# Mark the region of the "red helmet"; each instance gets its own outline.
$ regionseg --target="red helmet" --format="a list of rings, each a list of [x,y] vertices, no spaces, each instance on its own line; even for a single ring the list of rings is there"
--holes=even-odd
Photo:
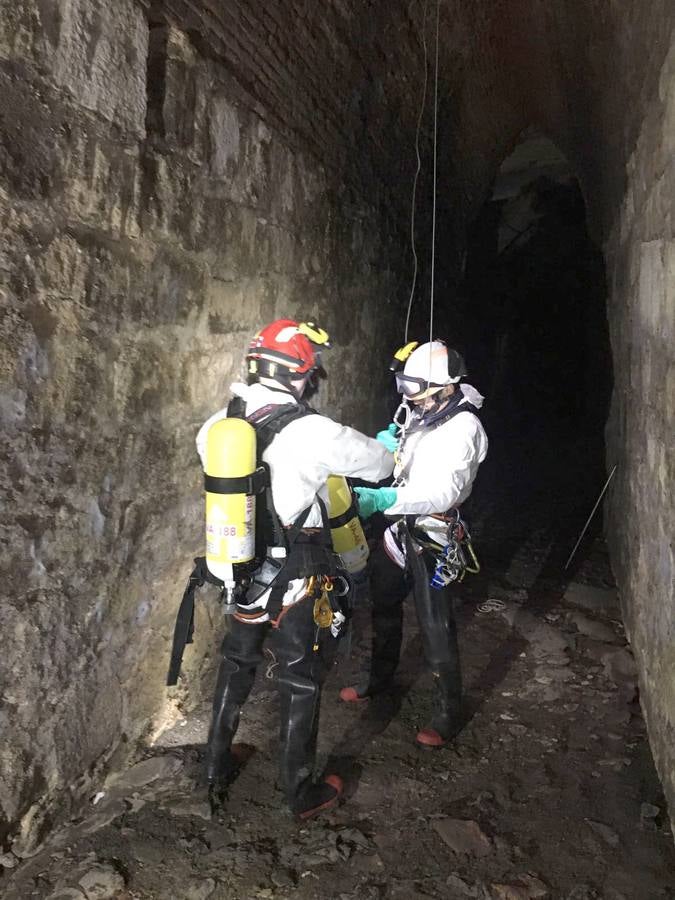
[[[251,375],[260,375],[275,378],[309,374],[321,367],[320,352],[316,347],[330,347],[330,340],[327,332],[313,323],[298,323],[292,320],[280,319],[262,328],[253,338],[246,355],[249,364],[248,369]]]

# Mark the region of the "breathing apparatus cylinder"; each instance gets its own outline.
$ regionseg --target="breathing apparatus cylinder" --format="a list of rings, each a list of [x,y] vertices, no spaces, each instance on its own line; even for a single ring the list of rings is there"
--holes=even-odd
[[[341,557],[346,570],[352,574],[358,574],[364,571],[369,557],[369,548],[357,512],[353,494],[344,476],[330,475],[327,481],[329,500],[329,520],[334,551]]]
[[[209,428],[206,439],[205,481],[206,497],[206,563],[210,573],[225,584],[227,605],[232,605],[232,595],[235,585],[235,566],[249,562],[255,558],[255,522],[256,502],[255,495],[242,491],[241,486],[226,483],[230,479],[242,479],[253,475],[256,469],[256,434],[254,428],[243,419],[231,417],[217,421]]]

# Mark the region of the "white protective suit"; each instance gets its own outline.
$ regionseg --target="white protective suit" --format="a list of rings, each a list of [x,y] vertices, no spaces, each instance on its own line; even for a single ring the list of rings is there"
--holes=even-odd
[[[388,477],[393,470],[393,456],[379,442],[364,435],[351,427],[341,425],[323,415],[313,414],[292,421],[275,437],[263,454],[263,461],[270,466],[272,493],[275,509],[283,525],[290,526],[309,505],[313,506],[303,527],[310,528],[322,527],[321,511],[316,498],[318,494],[328,508],[327,478],[331,473],[376,482]],[[245,400],[247,417],[267,405],[286,405],[297,402],[291,394],[274,390],[258,383],[249,386],[237,383],[231,386],[232,394]],[[197,448],[204,467],[207,430],[216,422],[227,417],[227,406],[209,418],[200,429],[196,439]],[[302,598],[306,579],[296,579],[290,583],[283,601],[284,607]],[[267,591],[248,609],[265,608],[270,597]],[[255,621],[265,621],[267,616]]]
[[[458,507],[468,499],[480,464],[486,457],[488,446],[487,436],[479,419],[470,412],[455,415],[444,423],[415,431],[404,441],[394,473],[397,485],[397,501],[386,510],[386,516],[418,515],[417,526],[432,534],[439,531],[439,521],[430,518],[430,514],[441,514]],[[388,555],[400,566],[405,566],[405,559],[395,538],[397,527],[396,523],[385,532],[384,542]],[[484,401],[482,395],[470,385],[462,383],[459,387],[464,396],[459,405],[470,403],[479,409]]]

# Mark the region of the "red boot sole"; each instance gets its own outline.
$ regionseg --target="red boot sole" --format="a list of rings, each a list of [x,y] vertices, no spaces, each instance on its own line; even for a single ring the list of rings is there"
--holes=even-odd
[[[421,747],[425,749],[435,749],[445,746],[448,742],[434,729],[428,728],[420,731],[416,736],[416,743]]]
[[[328,784],[336,790],[336,795],[319,806],[301,813],[297,814],[297,818],[301,821],[305,821],[312,818],[318,814],[334,807],[338,802],[343,793],[344,785],[342,779],[336,775],[329,775],[323,781]]]
[[[354,687],[346,687],[340,690],[339,695],[340,698],[343,702],[355,704],[364,703],[368,702],[369,697],[365,696],[360,696]]]

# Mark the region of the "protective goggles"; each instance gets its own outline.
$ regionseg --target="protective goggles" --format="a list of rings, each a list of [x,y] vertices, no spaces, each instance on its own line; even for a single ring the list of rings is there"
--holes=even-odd
[[[403,372],[399,372],[395,374],[397,392],[410,399],[414,399],[416,396],[429,390],[442,389],[446,385],[441,385],[430,381],[426,378],[418,378],[407,375]]]

